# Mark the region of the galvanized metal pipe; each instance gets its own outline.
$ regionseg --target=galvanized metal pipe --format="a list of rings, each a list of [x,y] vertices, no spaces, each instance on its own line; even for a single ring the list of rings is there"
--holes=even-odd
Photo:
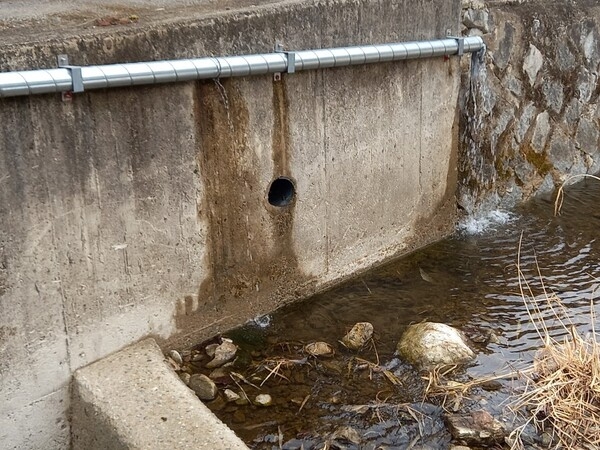
[[[69,66],[60,68],[10,72],[0,73],[0,97],[6,97],[65,92],[81,92],[85,90],[209,79],[300,71],[385,62],[456,55],[477,52],[485,48],[483,40],[477,37],[449,38],[435,40],[360,46],[236,56],[217,57],[89,66]]]

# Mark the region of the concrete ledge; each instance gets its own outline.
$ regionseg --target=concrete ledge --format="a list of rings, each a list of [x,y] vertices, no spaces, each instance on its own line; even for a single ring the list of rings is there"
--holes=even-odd
[[[185,386],[168,366],[156,342],[152,339],[146,339],[123,350],[77,371],[74,375],[72,401],[72,440],[74,449],[98,450],[129,449],[215,449],[248,449],[246,445],[224,424]]]

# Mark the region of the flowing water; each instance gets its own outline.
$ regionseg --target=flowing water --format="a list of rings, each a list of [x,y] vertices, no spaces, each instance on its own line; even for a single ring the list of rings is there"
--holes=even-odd
[[[233,390],[245,392],[251,400],[257,393],[270,393],[274,404],[268,407],[242,406],[216,401],[208,405],[253,448],[362,448],[367,449],[448,448],[451,439],[442,422],[437,406],[422,402],[423,380],[394,354],[396,345],[407,325],[425,320],[445,323],[457,327],[473,338],[478,360],[462,374],[468,378],[506,372],[529,363],[541,343],[520,293],[516,262],[521,240],[521,270],[536,295],[543,292],[538,266],[546,289],[558,294],[577,327],[583,332],[591,331],[590,302],[598,286],[600,249],[597,240],[600,230],[600,183],[590,180],[568,190],[561,215],[555,218],[552,200],[536,200],[510,214],[498,213],[465,224],[456,235],[363,275],[334,289],[275,312],[228,334],[243,349],[235,368],[249,382],[228,383]],[[358,353],[347,350],[338,342],[355,322],[370,321],[375,329],[374,343]],[[503,381],[499,392],[478,392],[471,400],[500,413],[509,394],[510,381]],[[324,341],[336,347],[336,354],[330,358],[313,358],[303,353],[303,345],[315,341]],[[402,384],[394,384],[362,359],[390,369]],[[547,322],[552,332],[559,336],[565,330],[548,315]]]

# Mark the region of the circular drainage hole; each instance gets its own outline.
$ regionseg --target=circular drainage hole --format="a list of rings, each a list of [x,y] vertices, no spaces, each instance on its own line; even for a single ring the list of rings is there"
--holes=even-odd
[[[269,204],[279,207],[283,207],[289,205],[293,201],[295,193],[295,189],[294,185],[290,179],[284,177],[280,177],[273,180],[269,188],[268,195],[268,200]]]

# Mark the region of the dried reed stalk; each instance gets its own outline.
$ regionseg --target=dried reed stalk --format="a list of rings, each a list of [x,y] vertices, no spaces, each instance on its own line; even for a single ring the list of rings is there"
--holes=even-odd
[[[535,296],[520,267],[521,242],[519,242],[518,260],[517,265],[520,292],[526,307],[530,319],[543,343],[543,348],[536,355],[532,370],[523,374],[527,383],[524,391],[510,407],[514,410],[526,414],[527,422],[512,432],[512,449],[520,449],[524,448],[521,436],[527,424],[533,424],[538,431],[552,433],[554,449],[573,449],[600,448],[600,347],[596,339],[594,303],[590,299],[590,318],[592,329],[590,336],[586,338],[582,337],[573,324],[566,309],[555,294],[548,292],[545,287],[538,267],[538,275],[542,283],[543,294],[541,300]],[[547,323],[549,319],[543,316],[550,311],[552,319],[563,328],[567,335],[560,340],[551,336]]]

